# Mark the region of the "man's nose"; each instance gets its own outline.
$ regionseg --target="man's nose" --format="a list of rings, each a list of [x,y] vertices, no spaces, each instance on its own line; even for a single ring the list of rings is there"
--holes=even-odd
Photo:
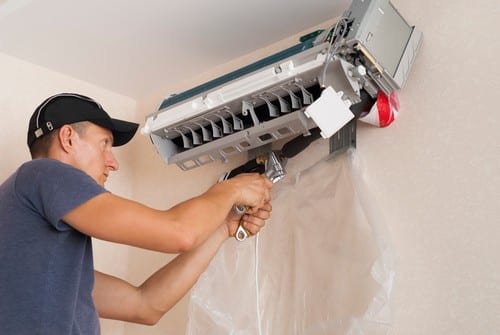
[[[119,167],[119,164],[115,156],[112,151],[109,151],[106,158],[106,166],[110,168],[110,170],[114,171],[118,171]]]

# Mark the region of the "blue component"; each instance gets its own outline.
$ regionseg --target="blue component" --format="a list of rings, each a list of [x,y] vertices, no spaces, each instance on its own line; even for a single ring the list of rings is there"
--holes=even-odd
[[[308,40],[272,55],[234,71],[212,80],[183,92],[170,97],[164,100],[159,108],[161,110],[168,107],[193,97],[227,83],[238,78],[275,63],[313,47],[314,38],[307,39]]]

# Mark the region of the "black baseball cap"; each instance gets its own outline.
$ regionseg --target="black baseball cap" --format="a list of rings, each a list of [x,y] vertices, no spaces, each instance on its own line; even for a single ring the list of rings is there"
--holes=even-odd
[[[98,102],[90,98],[79,94],[71,93],[61,93],[50,97],[43,101],[35,110],[30,119],[28,130],[27,139],[28,148],[32,145],[35,140],[65,125],[83,121],[88,121],[111,131],[114,139],[113,146],[120,146],[125,144],[131,140],[138,128],[139,124],[135,123],[111,118]]]

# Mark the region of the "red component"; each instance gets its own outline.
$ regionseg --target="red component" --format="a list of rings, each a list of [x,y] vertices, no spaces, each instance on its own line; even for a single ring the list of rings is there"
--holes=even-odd
[[[386,94],[382,93],[384,92],[379,92],[377,97],[376,106],[378,111],[379,121],[379,127],[387,127],[396,119],[400,105],[399,106],[399,101],[395,92],[392,92],[388,98]]]

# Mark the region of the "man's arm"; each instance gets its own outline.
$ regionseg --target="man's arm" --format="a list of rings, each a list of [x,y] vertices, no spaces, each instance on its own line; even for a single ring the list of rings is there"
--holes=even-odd
[[[183,202],[165,211],[156,210],[130,200],[125,199],[109,193],[104,193],[93,198],[71,211],[63,217],[64,221],[83,233],[101,239],[157,251],[174,253],[187,251],[205,241],[208,237],[225,219],[234,204],[246,204],[252,207],[251,213],[270,200],[271,181],[257,174],[245,174],[217,184],[201,195]]]
[[[122,280],[99,272],[95,272],[95,283],[93,297],[100,317],[115,319],[145,324],[154,324],[187,293],[208,265],[224,241],[235,231],[238,224],[239,217],[233,217],[217,228],[204,243],[192,250],[181,254],[151,276],[140,286],[136,287]],[[269,218],[271,209],[270,204],[265,204],[261,209],[252,215],[246,215],[246,228],[255,234],[264,226],[265,220]]]

